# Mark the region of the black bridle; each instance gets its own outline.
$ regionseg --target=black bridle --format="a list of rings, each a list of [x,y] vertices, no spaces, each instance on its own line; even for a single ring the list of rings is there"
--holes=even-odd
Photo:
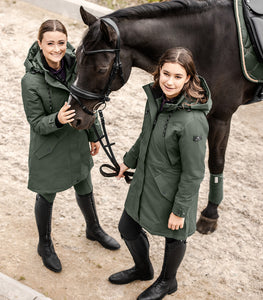
[[[114,49],[102,49],[89,51],[85,50],[85,49],[83,44],[81,51],[86,55],[90,55],[100,53],[104,53],[106,52],[115,54],[114,62],[113,63],[108,81],[106,85],[102,94],[90,92],[90,91],[80,88],[73,84],[70,88],[70,94],[78,103],[84,112],[90,115],[94,115],[96,111],[96,108],[91,111],[84,105],[80,99],[91,100],[97,100],[100,102],[94,107],[98,108],[102,104],[106,104],[106,102],[110,100],[109,95],[111,92],[111,85],[117,74],[119,74],[123,85],[125,83],[124,80],[121,61],[120,60],[120,33],[117,24],[112,20],[108,18],[102,18],[103,21],[112,27],[115,31],[117,35],[116,48]]]
[[[83,44],[81,50],[85,55],[89,55],[108,52],[109,53],[115,53],[115,57],[107,84],[102,94],[94,93],[80,88],[73,84],[70,89],[70,94],[78,103],[84,112],[90,115],[94,115],[96,112],[95,107],[98,108],[102,104],[106,104],[106,102],[110,100],[109,95],[111,91],[111,85],[117,74],[119,74],[123,85],[125,83],[123,75],[122,67],[120,59],[120,33],[118,28],[115,22],[108,18],[102,18],[102,20],[112,27],[115,31],[117,35],[116,49],[103,49],[88,51],[86,51]],[[111,147],[115,143],[110,143],[109,140],[106,129],[103,114],[101,110],[98,110],[101,122],[103,132],[103,136],[100,136],[94,124],[93,125],[94,130],[101,145],[103,149],[113,165],[103,164],[100,168],[100,173],[106,177],[110,177],[117,176],[120,170],[119,165],[115,157]],[[93,110],[91,111],[83,104],[80,98],[87,100],[99,100],[98,104],[94,106]],[[125,179],[127,183],[131,183],[131,176],[133,176],[133,172],[129,172],[125,171],[124,174]],[[108,173],[103,170],[103,168],[108,168],[114,172],[112,173]],[[103,143],[103,137],[106,141],[106,144]]]

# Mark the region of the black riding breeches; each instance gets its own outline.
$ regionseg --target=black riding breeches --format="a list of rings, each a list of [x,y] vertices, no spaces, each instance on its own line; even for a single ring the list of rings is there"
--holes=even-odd
[[[123,238],[127,240],[133,240],[137,239],[142,230],[143,230],[141,225],[137,223],[134,219],[129,216],[125,210],[124,210],[120,220],[118,228],[119,228],[119,231],[122,237]],[[178,240],[171,238],[165,238],[167,243],[172,243],[176,242],[178,244],[183,243],[186,241],[184,240]]]
[[[137,239],[142,230],[142,227],[132,218],[127,214],[125,210],[124,210],[120,220],[118,228],[119,228],[119,231],[122,237],[123,238],[127,240],[133,240]]]

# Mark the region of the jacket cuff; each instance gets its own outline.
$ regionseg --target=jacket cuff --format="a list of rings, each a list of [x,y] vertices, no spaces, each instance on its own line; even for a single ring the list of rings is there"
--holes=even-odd
[[[55,120],[56,118],[56,114],[52,114],[48,116],[48,127],[54,130],[52,130],[52,131],[57,129]]]
[[[123,161],[126,166],[132,169],[135,169],[137,165],[137,158],[133,156],[128,152],[126,152],[123,158]]]
[[[65,125],[61,123],[60,122],[58,119],[58,115],[57,113],[55,119],[55,123],[57,127],[57,128],[61,128]]]
[[[176,216],[183,218],[185,218],[188,212],[188,208],[184,207],[180,206],[182,205],[174,204],[172,211]]]

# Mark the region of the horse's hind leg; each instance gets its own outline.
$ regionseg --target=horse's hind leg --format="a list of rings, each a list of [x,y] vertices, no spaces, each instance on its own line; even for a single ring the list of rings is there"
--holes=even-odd
[[[207,206],[201,213],[201,215],[197,223],[197,231],[203,234],[211,233],[215,230],[217,226],[218,214],[218,207],[223,199],[223,174],[225,159],[225,153],[229,136],[231,119],[224,121],[217,119],[212,116],[208,119],[210,128],[208,138],[209,150],[209,161],[208,161],[210,173],[210,182],[208,202]]]

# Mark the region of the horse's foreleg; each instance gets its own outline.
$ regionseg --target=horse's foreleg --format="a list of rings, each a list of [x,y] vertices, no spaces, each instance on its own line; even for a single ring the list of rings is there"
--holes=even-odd
[[[223,173],[225,158],[225,153],[227,145],[230,129],[230,124],[231,120],[225,121],[220,120],[210,116],[209,121],[209,125],[210,127],[208,139],[209,147],[209,158],[210,182],[208,202],[207,206],[201,213],[201,215],[197,223],[197,229],[199,233],[206,234],[211,233],[216,230],[217,225],[217,221],[219,216],[218,211],[218,207],[223,199]]]

